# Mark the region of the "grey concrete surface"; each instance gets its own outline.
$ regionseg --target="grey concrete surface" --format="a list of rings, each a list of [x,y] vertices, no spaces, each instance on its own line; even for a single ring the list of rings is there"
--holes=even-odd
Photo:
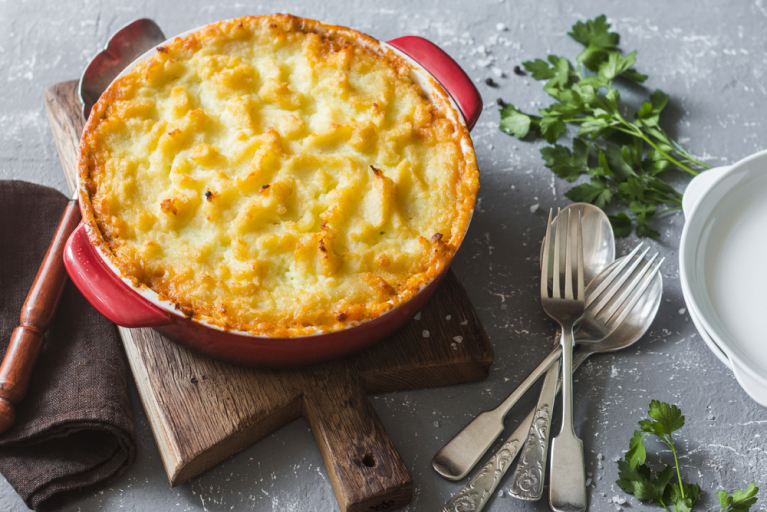
[[[479,383],[374,396],[372,402],[414,477],[414,495],[409,512],[436,511],[462,484],[443,481],[429,466],[434,452],[481,410],[493,407],[515,387],[549,351],[555,331],[535,300],[539,242],[545,226],[544,210],[568,203],[563,194],[569,187],[542,166],[538,143],[520,142],[499,132],[496,97],[530,110],[548,102],[538,82],[512,73],[514,65],[550,52],[575,57],[580,46],[565,35],[575,21],[605,13],[621,35],[623,50],[639,50],[637,69],[650,75],[646,88],[661,88],[672,97],[666,128],[691,151],[712,165],[731,163],[767,146],[764,117],[767,112],[767,0],[646,1],[642,2],[534,0],[383,2],[360,0],[333,2],[294,0],[263,2],[64,0],[56,2],[0,0],[0,179],[23,179],[66,190],[42,101],[45,86],[78,77],[84,65],[113,31],[134,18],[150,16],[170,35],[213,21],[242,15],[287,12],[353,27],[384,40],[407,34],[423,35],[445,48],[477,82],[487,106],[473,133],[481,174],[480,198],[471,229],[455,264],[493,343],[497,355],[488,380]],[[717,490],[741,488],[752,480],[765,487],[757,509],[767,511],[767,411],[754,403],[702,342],[686,312],[678,277],[677,250],[684,219],[675,213],[660,223],[662,238],[650,244],[668,258],[664,268],[665,296],[655,323],[642,341],[622,352],[594,357],[577,376],[576,424],[588,456],[590,510],[656,509],[630,498],[623,506],[611,502],[618,495],[616,463],[652,398],[679,404],[688,421],[677,437],[685,477],[703,488],[700,510],[718,509]],[[185,510],[334,511],[338,508],[319,453],[305,420],[294,422],[182,486],[169,488],[150,429],[134,390],[134,406],[140,441],[138,460],[116,483],[66,506],[67,511],[124,510],[128,511]],[[489,511],[548,510],[548,502],[520,503],[504,495],[493,498]],[[10,486],[0,478],[0,510],[21,511],[26,508]],[[535,397],[529,393],[507,418],[507,433],[533,404]],[[669,460],[669,454],[652,445],[652,461]],[[618,243],[619,253],[626,253],[637,241],[632,238]],[[676,185],[681,191],[688,180],[680,175]],[[489,76],[498,83],[497,89],[484,83]]]

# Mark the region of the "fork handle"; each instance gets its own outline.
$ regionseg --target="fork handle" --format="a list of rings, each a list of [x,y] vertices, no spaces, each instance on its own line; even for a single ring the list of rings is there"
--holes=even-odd
[[[528,433],[535,414],[534,408],[514,431],[504,444],[476,475],[445,505],[443,512],[456,512],[467,511],[480,512],[493,496],[498,485],[511,465],[522,441]],[[580,346],[574,353],[573,370],[581,366],[593,352],[587,348]],[[558,356],[561,354],[561,347],[557,346],[555,350]],[[556,388],[558,393],[561,387],[561,379]],[[474,508],[466,508],[466,503],[471,503]]]
[[[561,432],[553,439],[551,447],[550,496],[550,507],[556,512],[581,512],[585,510],[587,505],[585,478],[585,465],[582,441],[575,435],[572,417],[573,401],[572,380],[573,334],[572,323],[568,326],[563,325],[560,338],[562,349],[562,363],[563,371],[562,380],[563,416]]]

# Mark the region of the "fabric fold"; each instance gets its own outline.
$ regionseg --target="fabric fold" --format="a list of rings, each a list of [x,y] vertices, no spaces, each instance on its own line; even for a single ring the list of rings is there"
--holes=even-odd
[[[46,335],[46,342],[35,368],[27,395],[18,407],[15,426],[0,436],[0,471],[31,509],[48,509],[102,486],[118,477],[134,461],[136,454],[136,433],[130,404],[125,356],[115,327],[91,307],[72,283],[68,281],[53,324]],[[21,308],[67,202],[67,198],[54,189],[20,181],[0,181],[0,240],[4,241],[0,255],[0,353],[5,354],[13,329],[18,325]]]

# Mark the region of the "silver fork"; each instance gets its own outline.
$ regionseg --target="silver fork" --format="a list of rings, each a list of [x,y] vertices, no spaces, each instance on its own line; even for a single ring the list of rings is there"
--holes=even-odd
[[[585,312],[574,340],[577,343],[599,343],[612,334],[625,319],[635,305],[642,297],[663,263],[664,259],[654,265],[657,253],[647,261],[645,257],[650,248],[637,255],[642,245],[641,243],[601,280],[598,286],[586,288],[585,297]],[[542,495],[552,410],[555,397],[560,368],[557,360],[547,372],[535,412],[535,417],[525,444],[521,451],[520,460],[512,477],[509,494],[520,499],[531,501],[539,499]]]
[[[481,512],[491,497],[522,447],[518,469],[525,459],[529,464],[528,468],[536,468],[537,474],[528,474],[521,479],[522,486],[528,492],[534,487],[540,486],[539,499],[542,492],[546,454],[544,449],[537,453],[539,462],[535,462],[528,449],[532,439],[528,434],[534,430],[548,430],[548,425],[542,426],[539,422],[543,415],[538,413],[543,409],[539,407],[530,412],[502,446],[468,482],[465,486],[446,503],[442,512]],[[582,322],[597,314],[606,323],[613,325],[617,329],[624,321],[655,280],[664,260],[652,264],[657,256],[648,261],[643,258],[644,254],[637,256],[638,247],[627,256],[597,285],[590,285],[586,294],[588,304],[593,304],[600,294],[609,294],[613,299],[604,307],[608,310],[594,311],[593,307],[588,307]],[[562,348],[558,346],[542,364],[542,372],[554,365],[559,366]],[[559,387],[554,391],[551,385],[556,374],[547,374],[548,386],[545,382],[542,394],[549,396],[548,402],[550,410]],[[573,371],[583,363],[592,352],[587,349],[579,351],[574,357]],[[532,383],[521,385],[515,393],[524,393],[536,379],[532,379]],[[508,492],[515,497],[520,497],[513,483]],[[630,262],[634,259],[641,261],[638,268]],[[600,285],[605,281],[612,283],[606,288]],[[529,443],[521,447],[526,438]],[[630,283],[625,283],[633,274]]]
[[[552,213],[550,209],[543,255],[543,262],[541,274],[541,300],[544,311],[561,326],[560,343],[562,347],[562,361],[563,375],[562,382],[563,404],[562,428],[559,434],[552,440],[551,447],[552,456],[550,478],[550,507],[557,512],[581,512],[586,509],[585,467],[582,442],[574,432],[572,413],[573,405],[572,376],[573,326],[583,317],[585,310],[581,221],[579,214],[575,227],[576,233],[573,237],[572,217],[568,210],[567,223],[559,222],[554,238],[554,249],[553,268],[549,268],[550,233]],[[564,277],[560,274],[560,244],[566,244]],[[547,285],[549,273],[552,273],[552,284],[551,297]],[[564,294],[560,286],[560,282],[563,278]],[[576,262],[576,271],[573,277],[573,266]]]

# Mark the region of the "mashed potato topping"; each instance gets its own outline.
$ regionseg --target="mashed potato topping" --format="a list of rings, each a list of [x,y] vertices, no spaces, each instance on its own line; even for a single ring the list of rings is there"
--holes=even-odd
[[[113,84],[95,106],[83,135],[79,165],[82,207],[90,238],[137,287],[149,287],[190,316],[230,329],[274,336],[293,336],[341,329],[348,324],[369,320],[407,300],[444,269],[463,238],[478,191],[478,171],[467,132],[438,84],[427,95],[411,77],[411,65],[360,32],[284,15],[226,20],[174,40]]]

